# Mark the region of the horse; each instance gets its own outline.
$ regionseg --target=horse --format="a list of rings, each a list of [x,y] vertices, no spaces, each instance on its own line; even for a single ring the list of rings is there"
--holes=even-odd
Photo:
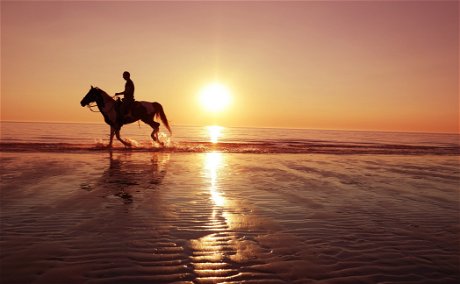
[[[154,118],[160,119],[171,135],[172,133],[168,121],[161,104],[157,102],[135,101],[132,103],[131,108],[128,113],[123,116],[122,120],[117,119],[118,114],[116,105],[118,102],[100,88],[91,86],[91,88],[81,101],[80,103],[82,107],[89,105],[91,103],[96,102],[98,108],[104,118],[104,120],[110,127],[110,141],[108,147],[111,148],[112,146],[114,136],[127,147],[131,146],[130,142],[123,140],[120,136],[120,130],[123,125],[135,122],[139,120],[149,125],[153,129],[151,136],[154,142],[157,142],[164,147],[164,143],[160,142],[158,136],[160,123],[154,121]]]

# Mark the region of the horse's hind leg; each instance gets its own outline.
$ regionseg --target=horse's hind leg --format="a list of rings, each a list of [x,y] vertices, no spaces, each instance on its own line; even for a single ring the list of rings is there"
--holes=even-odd
[[[151,124],[149,124],[152,128],[153,130],[151,134],[152,139],[157,142],[161,144],[162,144],[159,140],[158,134],[159,130],[159,128],[160,124],[156,122],[153,121]]]
[[[157,142],[163,145],[163,143],[159,141],[158,135],[159,129],[160,124],[156,122],[152,120],[153,121],[143,120],[142,121],[152,127],[153,130],[151,134],[151,138],[152,138],[154,142]]]

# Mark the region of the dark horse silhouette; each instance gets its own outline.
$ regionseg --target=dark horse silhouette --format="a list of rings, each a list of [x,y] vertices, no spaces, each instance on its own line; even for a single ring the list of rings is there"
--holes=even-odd
[[[154,121],[154,117],[159,118],[170,133],[172,133],[166,116],[160,103],[155,102],[135,101],[128,113],[124,116],[122,120],[117,120],[116,101],[104,91],[96,87],[91,86],[91,88],[82,100],[80,105],[83,107],[91,103],[96,102],[98,108],[103,116],[105,121],[110,127],[110,141],[108,147],[112,147],[113,137],[116,134],[117,139],[126,146],[131,146],[130,142],[123,140],[120,136],[120,131],[122,126],[140,120],[152,127],[153,130],[151,134],[152,139],[156,142],[163,144],[158,138],[159,128],[160,124]]]

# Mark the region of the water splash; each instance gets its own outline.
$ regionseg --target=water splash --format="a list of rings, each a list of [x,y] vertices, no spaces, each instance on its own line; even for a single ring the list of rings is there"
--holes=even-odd
[[[95,139],[95,148],[100,149],[105,148],[109,145],[107,143],[103,143],[105,142],[101,139]]]
[[[124,140],[128,142],[131,146],[131,147],[138,148],[139,148],[140,144],[139,142],[131,138],[124,138]]]
[[[162,142],[165,147],[171,147],[172,145],[171,136],[163,132],[159,132],[158,137],[159,141]]]

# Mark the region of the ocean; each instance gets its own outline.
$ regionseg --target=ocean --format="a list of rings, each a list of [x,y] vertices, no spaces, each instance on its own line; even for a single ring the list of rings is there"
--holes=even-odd
[[[0,145],[0,279],[6,283],[318,283],[460,283],[460,215],[459,192],[460,188],[459,139],[458,134],[435,134],[287,129],[172,126],[173,136],[164,133],[160,136],[167,146],[152,145],[149,126],[133,124],[122,128],[122,136],[133,144],[131,149],[114,140],[114,149],[107,150],[109,126],[103,124],[81,123],[32,123],[2,122]]]
[[[160,139],[165,143],[166,147],[161,147],[152,143],[150,136],[151,128],[143,123],[123,126],[121,133],[121,137],[130,141],[132,146],[129,150],[145,152],[152,151],[175,152],[205,152],[216,151],[232,153],[278,153],[373,154],[424,155],[460,155],[460,134],[455,134],[358,131],[293,129],[259,128],[208,126],[201,127],[195,126],[172,126],[173,133],[170,137],[160,125]],[[93,151],[104,150],[109,138],[109,127],[102,123],[55,123],[23,122],[0,122],[1,130],[0,146],[2,151],[52,151],[56,152]],[[114,150],[125,150],[124,146],[114,138]]]

